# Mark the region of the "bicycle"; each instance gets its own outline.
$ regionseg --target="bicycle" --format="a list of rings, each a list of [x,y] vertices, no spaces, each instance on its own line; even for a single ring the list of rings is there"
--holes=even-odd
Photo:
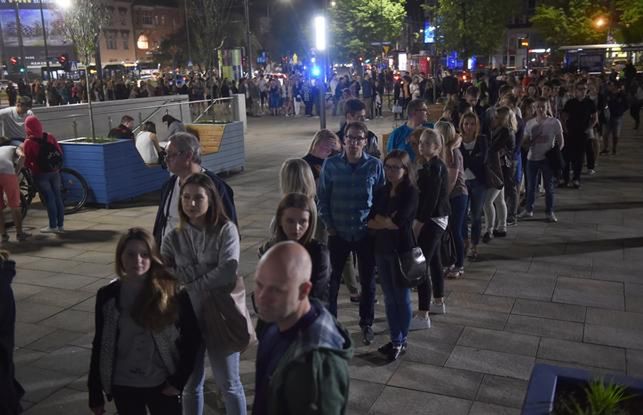
[[[61,183],[61,192],[64,208],[64,213],[69,214],[79,211],[86,203],[89,193],[89,188],[84,178],[76,171],[70,168],[64,167],[60,169]],[[19,173],[19,179],[21,195],[21,207],[23,219],[26,215],[29,207],[38,192],[35,180],[28,169],[22,168]]]

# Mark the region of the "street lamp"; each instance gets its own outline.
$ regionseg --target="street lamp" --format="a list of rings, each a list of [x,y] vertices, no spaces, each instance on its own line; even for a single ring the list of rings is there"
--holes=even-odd
[[[593,23],[596,28],[600,29],[607,25],[607,19],[601,16],[599,16],[599,17],[595,19]]]
[[[315,36],[315,48],[320,54],[320,66],[322,69],[321,75],[320,100],[319,114],[320,118],[320,129],[326,128],[326,113],[325,109],[326,87],[326,68],[327,60],[324,52],[326,51],[327,45],[327,41],[326,36],[327,32],[326,27],[326,18],[323,16],[316,16],[313,21],[313,24]]]

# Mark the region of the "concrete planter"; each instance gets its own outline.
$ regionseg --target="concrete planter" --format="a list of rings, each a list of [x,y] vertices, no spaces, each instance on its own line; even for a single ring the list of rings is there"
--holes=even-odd
[[[553,411],[555,402],[557,397],[557,387],[559,383],[566,382],[578,383],[580,385],[584,385],[598,377],[615,384],[619,384],[627,387],[635,393],[643,396],[643,380],[621,375],[617,375],[597,376],[586,370],[562,367],[544,364],[537,364],[534,368],[529,382],[526,396],[522,411],[522,415],[548,415]]]
[[[118,140],[107,143],[96,143],[78,142],[81,138],[60,141],[64,154],[64,165],[77,171],[84,177],[90,190],[88,199],[88,203],[97,203],[107,207],[114,202],[131,199],[146,193],[159,190],[164,182],[169,178],[169,173],[158,165],[149,166],[144,163],[137,150],[133,140]]]

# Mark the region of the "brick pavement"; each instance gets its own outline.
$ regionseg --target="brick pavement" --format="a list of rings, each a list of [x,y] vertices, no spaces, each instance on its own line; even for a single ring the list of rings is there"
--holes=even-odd
[[[508,237],[481,247],[482,262],[467,264],[465,278],[447,283],[447,315],[433,317],[433,328],[409,335],[409,352],[397,362],[387,364],[377,356],[376,348],[387,341],[382,295],[376,309],[376,342],[370,346],[360,346],[357,307],[347,302],[347,292],[341,291],[340,320],[351,330],[357,348],[351,366],[350,414],[447,414],[451,415],[518,414],[533,365],[541,361],[567,366],[587,368],[597,373],[623,373],[643,377],[643,229],[643,184],[641,134],[635,135],[628,118],[619,155],[600,158],[596,176],[584,178],[583,190],[556,190],[558,224],[544,223],[543,200],[538,200],[535,218],[510,229]],[[65,237],[35,235],[27,244],[5,243],[19,265],[13,286],[17,300],[17,376],[27,391],[24,402],[29,415],[87,414],[86,380],[93,329],[93,312],[95,291],[114,277],[113,254],[119,234],[133,225],[153,226],[156,194],[109,209],[89,209],[67,217]],[[318,119],[266,119],[251,119],[247,139],[247,169],[225,179],[234,187],[242,241],[241,270],[251,289],[258,245],[267,237],[269,223],[279,199],[277,176],[280,164],[287,156],[303,155],[318,124]],[[241,370],[249,402],[253,401],[254,349],[242,356]],[[36,230],[47,223],[44,210],[30,210],[26,225]],[[212,382],[208,380],[207,413],[220,413]],[[391,131],[391,119],[370,121],[371,128],[379,134]]]

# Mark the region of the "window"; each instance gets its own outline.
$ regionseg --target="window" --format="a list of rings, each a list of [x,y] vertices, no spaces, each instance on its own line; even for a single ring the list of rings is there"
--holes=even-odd
[[[153,18],[151,14],[147,13],[143,13],[142,16],[142,24],[145,25],[153,25]]]
[[[162,15],[161,18],[161,25],[165,25],[166,23],[166,19],[165,15]]]
[[[115,31],[111,30],[106,30],[104,33],[106,41],[106,45],[107,49],[113,50],[117,49],[117,44],[116,40]]]
[[[121,31],[121,35],[123,43],[123,48],[124,50],[128,50],[129,48],[129,31]]]
[[[149,41],[148,37],[143,34],[142,34],[138,37],[137,44],[137,48],[142,50],[146,50],[149,49]]]

